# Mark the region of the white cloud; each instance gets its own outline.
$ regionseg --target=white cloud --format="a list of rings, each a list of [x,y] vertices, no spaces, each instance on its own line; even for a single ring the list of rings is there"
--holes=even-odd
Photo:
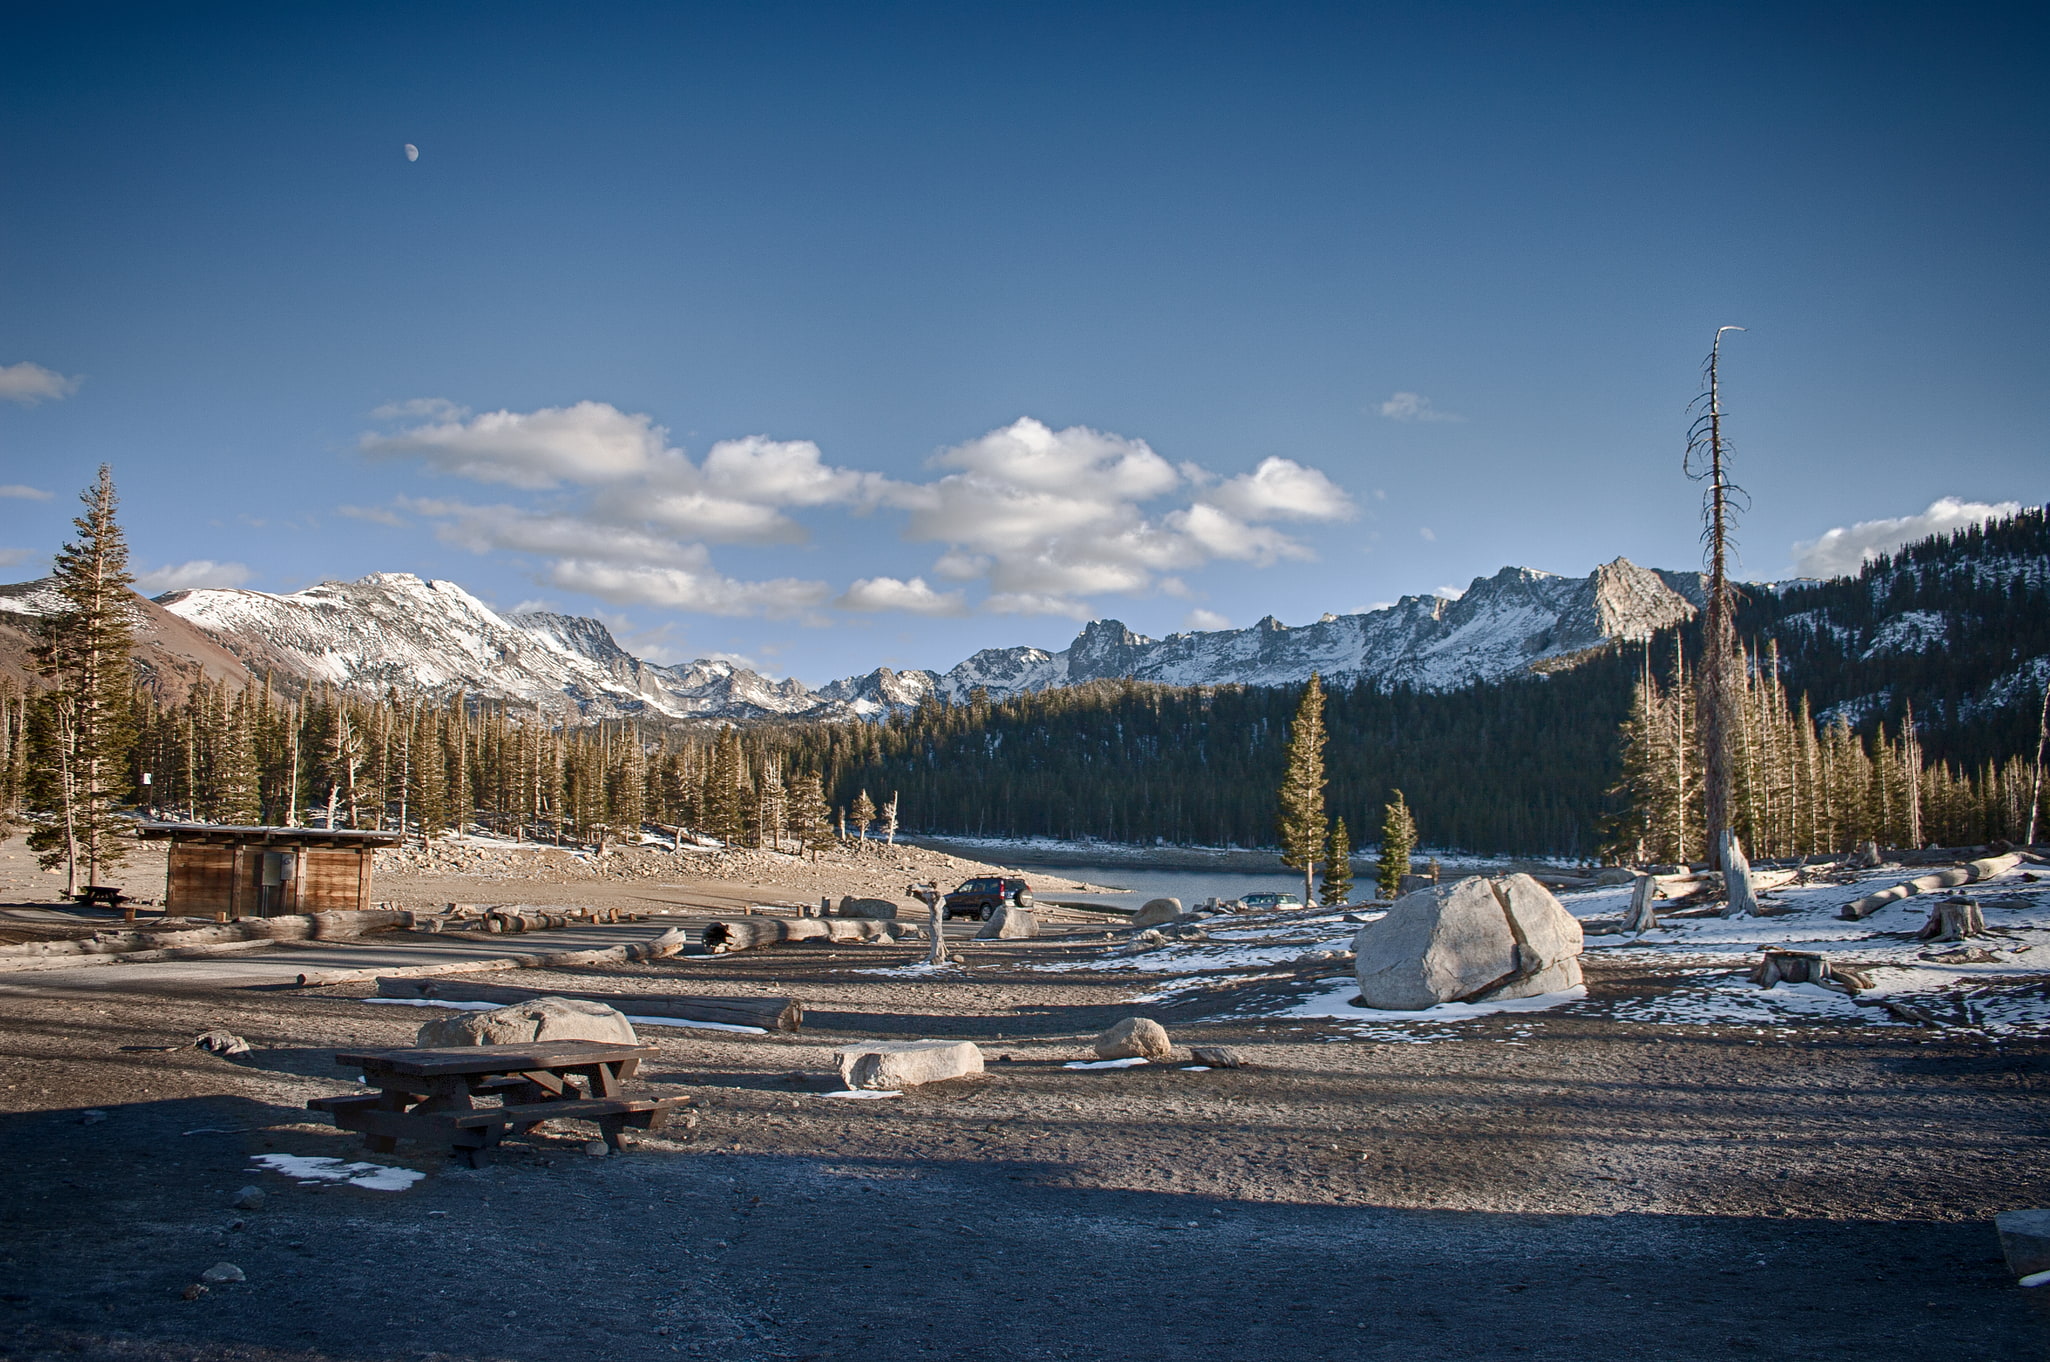
[[[565,557],[550,564],[546,580],[562,589],[583,592],[618,605],[650,605],[728,616],[766,615],[777,617],[803,614],[824,605],[832,593],[826,583],[788,579],[749,582],[732,579],[712,570],[708,562],[696,568],[600,562]]]
[[[982,605],[987,611],[1088,617],[1084,596],[1108,593],[1134,594],[1188,589],[1176,575],[1221,558],[1265,566],[1283,558],[1312,558],[1308,546],[1260,521],[1272,519],[1334,519],[1353,514],[1352,500],[1321,473],[1284,458],[1267,458],[1254,472],[1223,481],[1195,464],[1172,465],[1143,441],[1078,426],[1056,430],[1028,417],[937,455],[935,465],[951,470],[930,484],[889,483],[877,490],[881,502],[909,510],[906,538],[945,545],[933,573],[953,581],[987,580],[993,594]],[[1188,503],[1150,514],[1143,504],[1175,493]]]
[[[0,498],[45,501],[52,499],[52,494],[44,490],[21,484],[0,485]]]
[[[961,615],[966,612],[964,593],[960,591],[936,592],[919,576],[906,581],[886,576],[856,580],[833,604],[840,609],[867,612],[896,611],[935,616]]]
[[[0,550],[0,567],[13,567],[30,560],[34,555],[34,550],[23,548],[5,548]]]
[[[579,582],[604,599],[662,603],[725,614],[814,608],[817,583],[743,583],[713,570],[706,545],[801,543],[808,535],[794,513],[833,506],[857,515],[887,507],[905,514],[904,538],[939,546],[925,577],[860,577],[835,599],[843,610],[954,614],[968,609],[968,593],[927,583],[981,583],[989,593],[982,609],[1089,618],[1089,595],[1188,593],[1180,574],[1221,559],[1258,565],[1313,557],[1310,547],[1268,521],[1331,521],[1355,514],[1352,500],[1323,474],[1287,458],[1267,457],[1251,472],[1223,480],[1194,464],[1173,465],[1142,441],[1075,425],[1058,431],[1027,417],[933,456],[938,475],[921,484],[831,465],[815,443],[752,436],[715,443],[699,463],[674,447],[652,418],[591,401],[528,413],[501,411],[482,415],[434,399],[379,410],[380,418],[402,424],[396,433],[364,435],[361,447],[372,456],[417,459],[434,470],[556,496],[528,505],[400,498],[398,507],[433,521],[441,539],[477,552],[514,552],[543,558],[542,579],[560,585]]]
[[[347,517],[394,528],[403,527],[408,523],[395,512],[389,509],[376,507],[365,507],[343,504],[335,508],[337,514]]]
[[[1855,574],[1867,562],[1923,538],[1964,528],[1992,519],[2013,515],[2022,508],[2018,502],[1987,503],[1966,501],[1956,497],[1942,497],[1918,515],[1859,522],[1850,527],[1835,527],[1814,540],[1793,544],[1796,573],[1801,576],[1823,578]]]
[[[0,365],[0,399],[12,401],[24,406],[33,406],[44,400],[59,400],[74,393],[83,381],[81,377],[69,377],[33,362],[23,361],[12,365]]]
[[[1191,631],[1214,631],[1228,629],[1232,626],[1227,617],[1217,612],[1203,608],[1196,608],[1188,612],[1183,622],[1183,629]]]
[[[1356,512],[1350,497],[1319,470],[1307,468],[1287,458],[1271,457],[1263,460],[1254,472],[1233,478],[1203,496],[1203,501],[1249,520],[1276,518],[1331,520],[1350,518]]]
[[[1435,532],[1428,527],[1419,527],[1419,534],[1422,539],[1428,542],[1436,542],[1436,537]]]
[[[515,615],[534,613],[563,613],[553,602],[540,598],[526,598],[514,605],[509,613]]]
[[[241,563],[200,559],[174,565],[168,565],[136,575],[136,588],[144,595],[155,595],[170,591],[206,588],[230,588],[242,586],[253,576],[250,568]]]
[[[1465,588],[1449,585],[1442,585],[1435,588],[1433,594],[1448,601],[1456,601],[1462,598],[1466,592]]]
[[[1378,407],[1379,414],[1386,419],[1407,422],[1457,422],[1465,420],[1463,416],[1437,409],[1430,398],[1418,393],[1404,391],[1394,393]]]
[[[391,435],[365,435],[360,442],[364,452],[377,457],[416,457],[439,472],[528,489],[548,489],[565,482],[583,484],[611,482],[647,471],[665,448],[666,432],[644,414],[624,413],[606,403],[588,401],[526,413],[503,410],[469,416],[464,409],[433,401],[379,410],[429,415],[429,420]]]

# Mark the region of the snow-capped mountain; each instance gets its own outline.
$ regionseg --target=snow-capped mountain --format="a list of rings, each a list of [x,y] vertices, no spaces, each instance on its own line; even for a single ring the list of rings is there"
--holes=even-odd
[[[1317,670],[1328,681],[1447,690],[1506,677],[1620,638],[1641,638],[1692,616],[1703,598],[1699,574],[1653,572],[1619,558],[1584,578],[1567,578],[1514,566],[1476,580],[1458,600],[1412,595],[1383,610],[1325,617],[1313,624],[1290,628],[1270,616],[1248,629],[1176,634],[1160,641],[1134,634],[1118,621],[1092,621],[1068,649],[1053,654],[1037,648],[984,649],[936,680],[935,690],[949,699],[961,699],[980,686],[993,698],[1101,679],[1133,678],[1170,684],[1295,685]]]
[[[1701,592],[1697,574],[1655,573],[1619,559],[1578,580],[1513,567],[1479,580],[1459,599],[1411,596],[1390,607],[1289,628],[1271,617],[1250,628],[1145,638],[1112,619],[1092,622],[1060,653],[1029,647],[983,650],[946,672],[881,668],[812,690],[796,679],[774,680],[721,659],[666,665],[635,657],[596,619],[539,612],[501,615],[454,583],[384,572],[352,582],[326,582],[289,595],[228,588],[179,591],[139,604],[221,663],[240,662],[240,677],[271,676],[280,683],[475,695],[591,717],[637,714],[744,721],[772,717],[827,719],[876,716],[935,696],[962,701],[979,688],[995,699],[1094,680],[1129,677],[1171,684],[1295,684],[1315,669],[1335,683],[1406,684],[1437,691],[1504,677],[1615,639],[1640,637],[1692,615]]]
[[[600,717],[647,712],[674,717],[758,718],[774,715],[845,717],[857,712],[849,705],[820,702],[800,681],[777,682],[720,660],[665,666],[640,660],[619,646],[605,625],[596,620],[543,613],[501,616],[457,585],[403,573],[379,573],[349,583],[327,582],[287,595],[237,589],[202,589],[169,593],[157,599],[164,608],[217,638],[253,671],[348,687],[471,694]]]

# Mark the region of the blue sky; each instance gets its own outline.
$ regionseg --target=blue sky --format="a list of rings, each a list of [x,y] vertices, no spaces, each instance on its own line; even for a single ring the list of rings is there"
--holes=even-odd
[[[386,569],[453,578],[504,610],[529,602],[602,617],[648,656],[734,655],[815,682],[885,664],[946,667],[980,646],[1066,643],[1084,617],[1117,617],[1148,634],[1356,609],[1520,564],[1577,575],[1618,554],[1661,567],[1697,563],[1697,491],[1679,472],[1688,403],[1713,329],[1738,323],[1724,368],[1739,477],[1756,499],[1742,527],[1746,575],[1777,578],[2008,502],[2045,501],[2050,95],[2033,67],[2050,40],[2041,6],[528,5],[10,8],[0,77],[0,576],[36,576],[99,461],[114,464],[136,560],[153,583],[286,589]]]

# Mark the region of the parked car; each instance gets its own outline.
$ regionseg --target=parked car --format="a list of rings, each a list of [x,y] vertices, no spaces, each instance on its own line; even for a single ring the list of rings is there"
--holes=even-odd
[[[1240,900],[1248,911],[1277,911],[1303,908],[1303,903],[1297,896],[1283,892],[1266,892],[1262,891],[1243,895]]]
[[[1020,878],[979,877],[964,882],[943,899],[943,915],[947,918],[966,916],[987,920],[993,916],[1001,904],[1008,902],[1021,907],[1029,907],[1033,900],[1029,884]]]

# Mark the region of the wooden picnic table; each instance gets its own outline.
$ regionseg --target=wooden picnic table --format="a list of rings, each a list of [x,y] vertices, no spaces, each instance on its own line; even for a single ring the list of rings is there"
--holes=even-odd
[[[685,1098],[629,1099],[621,1096],[623,1081],[634,1074],[641,1060],[660,1053],[654,1046],[576,1040],[441,1048],[399,1048],[337,1053],[336,1064],[360,1071],[372,1091],[309,1100],[308,1108],[330,1113],[341,1128],[361,1132],[371,1152],[392,1153],[400,1138],[440,1145],[475,1168],[508,1133],[520,1134],[552,1119],[587,1119],[598,1124],[609,1147],[618,1151],[623,1128],[656,1129]]]

